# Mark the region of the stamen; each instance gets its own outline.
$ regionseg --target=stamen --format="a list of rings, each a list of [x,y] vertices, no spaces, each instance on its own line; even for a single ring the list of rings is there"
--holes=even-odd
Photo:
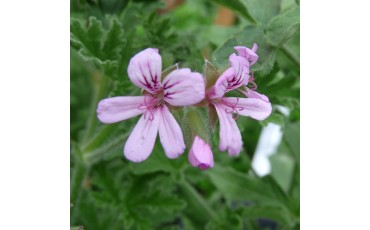
[[[254,72],[252,72],[250,78],[249,77],[248,82],[254,82],[255,78],[254,77]]]
[[[257,90],[257,84],[254,82],[248,82],[252,85],[248,87],[251,89],[252,90]]]
[[[225,108],[225,112],[229,114],[232,114],[232,118],[235,120],[239,118],[239,115],[240,117],[239,111],[242,111],[243,109],[243,107],[238,106],[239,97],[238,99],[237,97],[236,100],[235,104],[231,103],[227,101],[222,100],[222,104],[228,107],[229,108]]]
[[[138,109],[143,110],[147,110],[144,113],[144,120],[145,118],[146,120],[148,112],[150,114],[148,119],[151,121],[155,120],[154,119],[154,112],[156,108],[156,106],[155,99],[153,97],[146,94],[144,96],[144,104],[140,104],[138,107]],[[148,101],[148,97],[149,99],[151,101]]]

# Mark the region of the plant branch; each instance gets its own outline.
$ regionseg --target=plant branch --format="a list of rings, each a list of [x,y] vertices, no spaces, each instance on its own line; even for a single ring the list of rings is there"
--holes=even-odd
[[[203,198],[193,187],[186,179],[182,179],[180,183],[179,183],[183,189],[190,199],[192,199],[192,202],[197,205],[198,208],[201,209],[202,213],[204,213],[211,219],[216,219],[217,215],[216,214],[211,208],[208,204]]]

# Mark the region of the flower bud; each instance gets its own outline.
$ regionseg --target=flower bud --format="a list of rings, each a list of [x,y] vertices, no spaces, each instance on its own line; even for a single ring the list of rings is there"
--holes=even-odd
[[[197,136],[195,136],[193,144],[188,155],[188,159],[191,165],[195,167],[197,167],[203,170],[207,169],[214,166],[213,155],[210,145],[204,141],[204,140]]]

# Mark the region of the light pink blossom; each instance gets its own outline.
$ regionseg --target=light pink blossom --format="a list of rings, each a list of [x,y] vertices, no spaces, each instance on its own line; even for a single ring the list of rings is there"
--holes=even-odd
[[[224,97],[225,93],[238,88],[246,84],[249,78],[249,62],[245,58],[232,54],[229,58],[231,65],[218,79],[215,84],[208,90],[207,95],[208,99],[214,106],[218,115],[220,123],[220,141],[219,148],[222,152],[227,150],[230,156],[238,155],[240,152],[243,144],[241,135],[235,120],[239,115],[246,116],[259,120],[263,120],[268,117],[271,113],[272,108],[270,102],[254,96],[254,94],[249,92],[250,98]]]
[[[256,63],[258,59],[258,55],[256,54],[258,47],[259,46],[255,43],[254,42],[252,49],[250,49],[247,47],[241,46],[237,46],[233,48],[238,52],[238,56],[244,58],[249,64],[250,65],[243,64],[248,68],[252,65]],[[268,102],[269,101],[268,97],[255,91],[257,89],[257,85],[254,82],[254,77],[252,72],[252,76],[248,76],[248,77],[245,82],[246,87],[249,83],[253,86],[251,87],[247,87],[247,91],[239,90],[242,93],[247,97],[252,98],[258,98]]]
[[[161,82],[162,66],[162,60],[157,48],[148,48],[135,55],[130,61],[128,68],[128,75],[132,83],[144,90],[144,96],[123,96],[104,99],[99,102],[97,110],[97,115],[100,121],[104,123],[112,123],[125,120],[141,114],[143,114],[136,125],[126,142],[124,149],[124,154],[126,158],[134,162],[140,162],[148,158],[153,149],[158,131],[159,133],[160,141],[168,158],[175,158],[184,152],[185,146],[182,133],[180,127],[170,111],[167,105],[178,106],[186,106],[195,104],[204,99],[205,95],[204,84],[204,80],[201,74],[194,72],[187,68],[174,70]]]
[[[188,155],[188,159],[191,165],[195,167],[197,167],[203,170],[207,169],[214,166],[213,155],[210,145],[198,136],[195,136],[194,141]]]

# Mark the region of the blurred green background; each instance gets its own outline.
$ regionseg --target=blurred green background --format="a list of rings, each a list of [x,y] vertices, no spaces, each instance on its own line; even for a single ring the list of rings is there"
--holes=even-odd
[[[299,172],[299,122],[300,118],[299,87],[300,62],[299,55],[299,1],[287,0],[190,0],[156,1],[134,0],[77,0],[71,2],[70,94],[71,182],[71,229],[76,229],[80,226],[88,230],[123,229],[299,229]],[[205,58],[211,61],[221,72],[228,64],[228,57],[233,51],[235,45],[252,46],[254,42],[258,43],[260,59],[253,68],[259,92],[268,96],[273,106],[273,113],[269,118],[261,122],[245,117],[240,117],[237,122],[243,137],[244,147],[239,157],[229,158],[226,152],[218,151],[218,128],[212,138],[215,167],[204,172],[190,166],[187,159],[188,148],[177,160],[167,160],[158,139],[150,159],[138,164],[130,162],[123,157],[122,149],[127,138],[139,117],[109,125],[101,124],[96,117],[96,105],[100,99],[113,96],[140,95],[140,90],[128,80],[127,65],[133,55],[149,46],[159,48],[163,61],[163,69],[179,62],[181,67],[188,67],[197,72],[203,72]],[[269,151],[267,158],[271,168],[270,173],[262,176],[258,169],[253,167],[257,152]]]

